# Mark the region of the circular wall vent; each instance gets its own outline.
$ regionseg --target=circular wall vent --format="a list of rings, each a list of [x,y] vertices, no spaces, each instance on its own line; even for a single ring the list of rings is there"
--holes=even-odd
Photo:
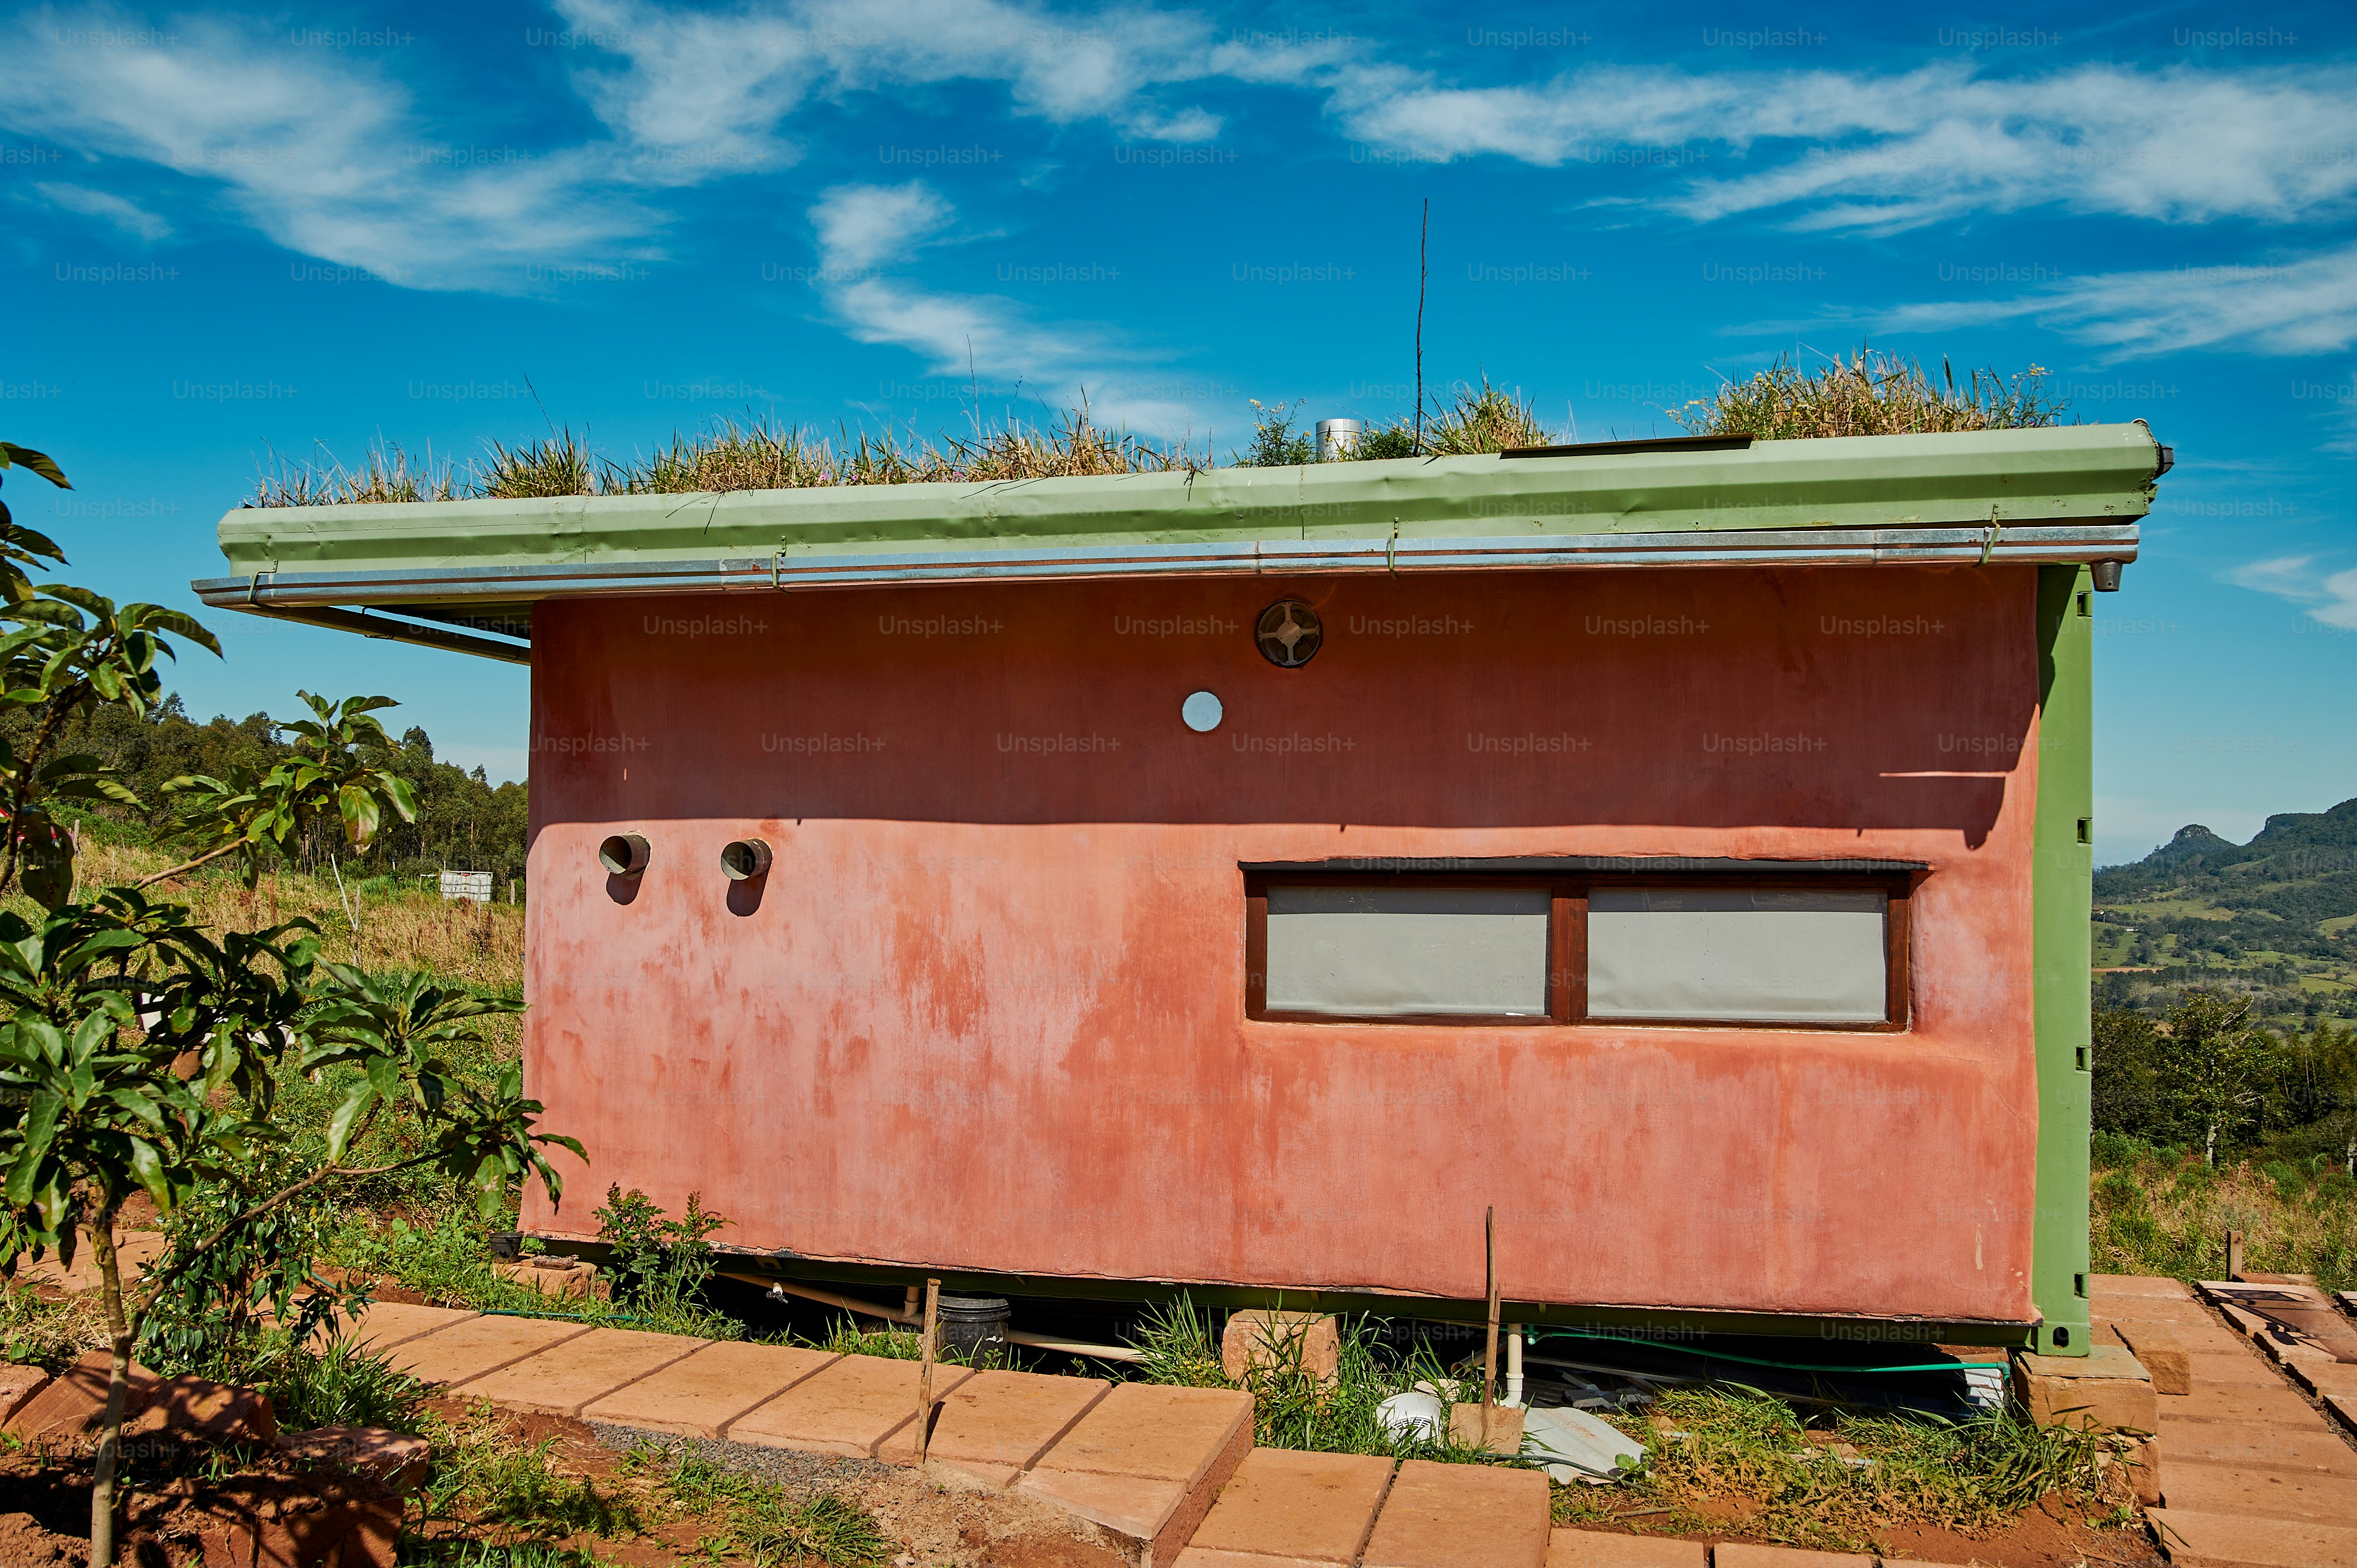
[[[599,851],[599,862],[609,875],[617,876],[637,876],[644,871],[651,855],[647,841],[638,833],[610,835],[602,842]]]
[[[1312,607],[1298,599],[1284,599],[1270,606],[1261,614],[1256,626],[1256,643],[1264,657],[1280,668],[1294,669],[1307,664],[1322,645],[1322,623]]]

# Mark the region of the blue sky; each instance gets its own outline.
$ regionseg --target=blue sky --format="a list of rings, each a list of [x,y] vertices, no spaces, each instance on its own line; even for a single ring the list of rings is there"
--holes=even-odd
[[[653,6],[633,0],[255,11],[19,7],[0,14],[0,435],[57,455],[77,483],[70,496],[16,476],[9,503],[67,544],[74,578],[117,596],[191,605],[188,579],[220,573],[212,530],[273,456],[358,457],[377,436],[463,458],[564,422],[625,455],[725,414],[956,433],[970,418],[1091,403],[1143,434],[1232,446],[1249,434],[1250,398],[1378,419],[1410,407],[1419,204],[1432,203],[1425,371],[1436,384],[1487,374],[1580,439],[1674,429],[1663,411],[1776,357],[1875,346],[2008,371],[2042,364],[2081,418],[2147,421],[2178,452],[2124,592],[2099,601],[2098,858],[2131,859],[2190,821],[2244,839],[2271,811],[2318,811],[2357,792],[2357,537],[2348,525],[2357,398],[2357,17],[2346,6],[2071,8],[1034,6],[990,0]],[[450,758],[519,777],[526,750],[522,671],[218,614],[229,660],[192,656],[177,682],[196,714],[293,711],[293,688],[392,693]]]

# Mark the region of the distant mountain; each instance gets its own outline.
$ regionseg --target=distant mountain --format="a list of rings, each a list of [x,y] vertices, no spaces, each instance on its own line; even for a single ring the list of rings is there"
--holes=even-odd
[[[2189,825],[2137,863],[2097,871],[2093,883],[2098,902],[2121,903],[2169,896],[2198,897],[2221,909],[2260,911],[2305,929],[2323,920],[2357,913],[2357,798],[2319,813],[2287,813],[2272,816],[2248,844],[2236,845],[2201,825]]]

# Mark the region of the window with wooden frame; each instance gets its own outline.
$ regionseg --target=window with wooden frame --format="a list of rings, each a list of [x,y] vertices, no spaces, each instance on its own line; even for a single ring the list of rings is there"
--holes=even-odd
[[[1506,1025],[1658,1025],[1898,1031],[1908,1026],[1909,901],[1921,867],[1910,864],[1726,863],[1725,871],[1678,860],[1661,870],[1564,870],[1358,872],[1317,866],[1245,867],[1248,1017],[1274,1021]]]

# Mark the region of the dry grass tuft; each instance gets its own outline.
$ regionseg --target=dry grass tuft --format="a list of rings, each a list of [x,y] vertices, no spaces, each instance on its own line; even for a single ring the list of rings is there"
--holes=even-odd
[[[1459,382],[1450,402],[1439,407],[1425,424],[1423,454],[1429,456],[1480,455],[1514,448],[1555,445],[1557,437],[1539,423],[1529,403],[1516,393],[1492,387],[1485,378],[1479,389]]]
[[[2045,370],[2034,365],[2007,382],[1994,371],[1975,370],[1962,389],[1943,360],[1943,384],[1935,385],[1920,363],[1863,348],[1846,360],[1835,357],[1809,371],[1784,358],[1744,381],[1725,383],[1715,400],[1696,400],[1670,413],[1696,435],[1749,435],[1760,439],[1792,439],[2018,428],[2055,424],[2068,405],[2044,392]]]
[[[522,905],[444,902],[430,884],[413,882],[398,889],[379,877],[359,895],[360,952],[367,969],[425,969],[447,980],[510,996],[522,993],[524,909]],[[216,930],[262,928],[302,916],[319,926],[325,956],[349,961],[352,950],[352,924],[331,877],[286,872],[266,876],[250,892],[232,875],[205,874],[149,890],[149,897],[188,904],[196,918]],[[172,857],[149,848],[86,842],[78,861],[78,884],[84,890],[114,882],[128,882],[173,864]],[[20,894],[13,894],[5,905],[36,920],[39,911]],[[513,1019],[493,1019],[490,1033],[513,1032]]]
[[[2195,1153],[2178,1159],[2104,1135],[2097,1140],[2096,1170],[2092,1183],[2090,1224],[2093,1263],[2097,1272],[2193,1278],[2222,1276],[2225,1232],[2231,1229],[2244,1232],[2247,1269],[2315,1274],[2326,1289],[2357,1289],[2357,1187],[2341,1168],[2305,1169],[2287,1162],[2209,1168]]]
[[[368,503],[450,500],[460,496],[457,476],[449,461],[435,459],[430,446],[423,459],[412,459],[402,448],[381,439],[371,447],[357,468],[347,468],[321,446],[327,466],[297,465],[280,457],[275,472],[266,471],[258,478],[256,497],[247,504],[258,507],[294,507],[356,502]]]

